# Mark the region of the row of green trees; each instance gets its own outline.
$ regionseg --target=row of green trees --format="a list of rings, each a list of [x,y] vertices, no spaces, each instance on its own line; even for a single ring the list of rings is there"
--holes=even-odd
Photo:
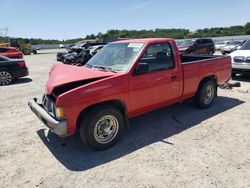
[[[178,39],[188,38],[211,37],[229,36],[244,35],[250,35],[250,22],[249,22],[243,26],[220,27],[214,28],[209,28],[199,29],[194,32],[189,31],[191,30],[185,29],[165,29],[143,30],[114,30],[116,29],[108,30],[105,34],[101,33],[88,35],[84,38],[80,38],[68,40],[53,40],[37,39],[33,38],[29,39],[21,38],[16,38],[17,40],[22,41],[27,41],[29,40],[32,45],[47,44],[72,44],[85,39],[95,39],[97,38],[105,40],[110,40],[118,38],[150,38],[161,37],[165,38],[166,37]],[[0,37],[0,43],[4,43],[9,41],[9,38],[4,37]]]
[[[146,38],[153,37],[151,38],[158,37],[166,37],[178,39],[189,38],[210,37],[232,36],[241,35],[250,35],[250,22],[249,22],[243,26],[220,27],[214,28],[209,28],[199,29],[194,32],[189,31],[191,30],[185,29],[166,29],[144,30],[108,30],[105,34],[99,33],[96,35],[92,34],[86,36],[86,39],[102,38],[106,39],[117,38]]]
[[[38,38],[38,39],[33,38],[27,39],[29,38],[17,38],[5,37],[1,37],[0,35],[0,43],[8,43],[14,40],[19,42],[20,43],[31,43],[33,45],[46,44],[50,45],[51,44],[73,44],[78,42],[79,41],[84,40],[84,38],[80,38],[68,40],[64,41],[65,40],[60,41],[62,40],[46,39],[42,39]]]

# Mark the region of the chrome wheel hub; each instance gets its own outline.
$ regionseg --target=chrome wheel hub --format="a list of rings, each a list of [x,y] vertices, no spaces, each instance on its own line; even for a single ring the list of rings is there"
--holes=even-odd
[[[95,126],[94,132],[94,136],[96,141],[102,144],[106,144],[112,141],[116,136],[118,132],[119,128],[119,124],[117,118],[111,115],[106,115],[99,119]]]
[[[214,92],[215,94],[214,88],[210,85],[208,85],[205,91],[204,96],[204,103],[206,104],[210,104],[212,101],[214,97]]]
[[[6,85],[10,83],[12,79],[12,78],[10,74],[11,73],[9,73],[5,71],[1,71],[0,74],[0,85]]]

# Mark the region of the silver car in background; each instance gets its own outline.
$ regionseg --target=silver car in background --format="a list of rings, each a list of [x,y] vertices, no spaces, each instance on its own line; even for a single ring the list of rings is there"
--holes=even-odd
[[[215,49],[219,51],[229,43],[229,41],[215,41]]]
[[[228,43],[228,44],[221,48],[221,53],[224,55],[232,53],[234,51],[235,51],[241,47],[245,42],[246,41],[241,41],[235,40]]]
[[[240,49],[235,51],[230,54],[232,61],[232,76],[236,76],[236,74],[245,74],[250,73],[250,40],[249,38]]]

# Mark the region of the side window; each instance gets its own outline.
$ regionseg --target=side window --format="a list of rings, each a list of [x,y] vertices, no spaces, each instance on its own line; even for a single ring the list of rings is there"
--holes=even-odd
[[[136,75],[141,74],[149,73],[167,69],[174,68],[174,63],[173,52],[171,47],[169,43],[157,43],[149,46],[145,53],[143,55],[137,66],[135,71]],[[143,67],[143,71],[142,72],[138,71],[137,70],[141,68],[142,67]]]
[[[203,41],[205,41],[202,43],[207,44],[211,43],[212,42],[208,39],[204,39]]]
[[[202,40],[201,39],[197,39],[199,40],[196,40],[195,44],[196,42],[196,45],[201,45],[202,44]]]
[[[7,61],[9,59],[5,57],[3,57],[5,56],[0,56],[0,62]]]
[[[0,48],[0,54],[1,52],[4,53],[6,52],[9,51],[8,49],[4,48]]]

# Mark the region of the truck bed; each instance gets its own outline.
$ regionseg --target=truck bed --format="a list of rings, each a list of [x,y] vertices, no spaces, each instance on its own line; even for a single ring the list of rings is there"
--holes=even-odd
[[[183,70],[183,78],[184,82],[183,89],[183,99],[189,98],[194,96],[196,94],[193,92],[197,91],[197,87],[198,87],[201,80],[199,79],[204,78],[210,76],[214,76],[217,81],[218,84],[222,84],[226,83],[231,76],[231,58],[228,56],[211,56],[191,55],[183,55],[182,54],[181,59]]]
[[[211,56],[207,55],[181,55],[181,62],[182,64],[191,63],[196,63],[196,62],[198,63],[204,60],[214,59],[218,58],[222,58],[226,56],[218,55],[209,55]]]

